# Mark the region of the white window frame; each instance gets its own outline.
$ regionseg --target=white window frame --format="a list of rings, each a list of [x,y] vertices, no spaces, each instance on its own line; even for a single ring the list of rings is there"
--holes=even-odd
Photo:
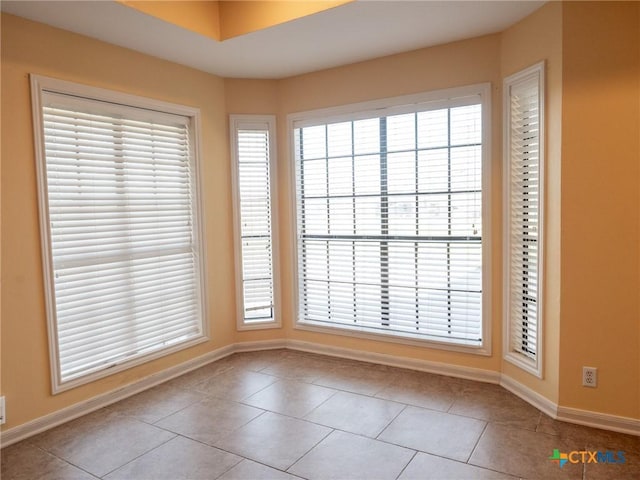
[[[491,328],[492,320],[491,288],[492,282],[491,237],[492,226],[491,209],[491,160],[492,156],[491,139],[492,126],[491,117],[491,83],[482,83],[461,87],[457,87],[364,102],[291,114],[287,116],[290,175],[290,202],[292,214],[291,243],[293,253],[291,268],[292,288],[291,302],[294,315],[294,328],[300,330],[395,343],[486,356],[491,356],[492,352]],[[482,110],[482,212],[483,219],[482,254],[482,343],[478,345],[464,345],[443,340],[420,338],[393,333],[366,331],[358,327],[328,326],[314,324],[299,318],[298,241],[297,169],[295,155],[294,128],[326,123],[370,118],[373,111],[384,110],[384,115],[394,115],[415,111],[420,104],[427,104],[434,109],[454,106],[457,102],[473,96],[478,97]]]
[[[277,328],[281,326],[279,258],[277,191],[276,187],[277,179],[276,121],[275,115],[242,115],[232,114],[230,118],[230,139],[233,206],[235,249],[234,247],[235,267],[236,310],[237,327],[239,331]],[[244,288],[240,198],[239,175],[238,143],[237,133],[241,129],[264,131],[268,132],[269,144],[269,182],[271,225],[272,271],[273,319],[268,321],[262,321],[246,322],[244,316]]]
[[[543,61],[505,78],[503,82],[503,182],[503,203],[504,207],[503,218],[503,317],[503,356],[506,361],[539,378],[543,378],[543,359],[544,337],[543,323],[544,313],[543,292],[544,240],[545,210],[544,206],[545,190],[545,63]],[[538,219],[538,238],[537,242],[538,254],[537,268],[536,329],[536,345],[535,360],[519,352],[512,346],[512,336],[516,321],[510,317],[512,259],[510,255],[511,249],[511,185],[510,178],[514,160],[511,154],[511,87],[534,79],[538,85],[539,143],[538,174],[539,178]]]
[[[56,394],[76,387],[194,346],[209,340],[209,323],[206,275],[206,254],[204,246],[205,237],[201,194],[202,190],[201,183],[202,178],[200,156],[200,113],[198,109],[153,99],[118,92],[38,75],[31,74],[30,79],[39,203],[39,213],[44,285],[46,305],[52,393]],[[194,250],[198,254],[197,277],[197,289],[199,312],[199,333],[181,342],[151,352],[136,355],[86,374],[62,382],[60,366],[57,327],[55,289],[53,281],[53,260],[49,212],[43,120],[43,96],[45,92],[74,96],[79,98],[110,103],[118,106],[131,107],[157,112],[161,115],[178,115],[189,119],[192,170],[194,177],[192,182],[193,208],[193,228]]]

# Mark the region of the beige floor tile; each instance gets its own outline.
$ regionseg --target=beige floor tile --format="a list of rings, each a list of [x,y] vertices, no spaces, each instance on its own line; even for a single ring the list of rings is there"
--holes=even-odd
[[[239,369],[231,369],[204,381],[198,384],[194,388],[199,392],[216,397],[229,400],[242,400],[265,388],[279,379],[275,377],[256,372]]]
[[[272,350],[266,350],[251,352],[237,353],[224,358],[218,362],[222,365],[226,365],[231,367],[254,371],[258,372],[282,359],[285,352],[285,349],[276,349]]]
[[[407,407],[377,438],[402,446],[465,462],[469,457],[486,424],[482,421],[470,418],[414,407]]]
[[[523,429],[493,424],[489,424],[483,434],[469,461],[470,464],[499,471],[529,479],[565,480],[582,478],[583,465],[567,463],[563,467],[549,459],[555,448],[562,453],[567,453],[579,448],[577,444],[552,436]]]
[[[180,389],[163,384],[128,398],[110,406],[106,409],[149,423],[153,423],[182,409],[206,397],[202,394],[192,391]]]
[[[598,480],[621,479],[635,480],[640,479],[640,454],[632,450],[613,450],[601,448],[597,448],[593,446],[587,446],[586,451],[599,451],[608,461],[600,461],[596,464],[592,463],[585,463],[585,480]]]
[[[97,476],[102,476],[110,472],[173,438],[174,434],[131,418],[122,416],[116,413],[102,410],[56,428],[38,436],[33,439],[34,443],[57,456]]]
[[[165,383],[164,385],[181,389],[193,389],[198,384],[204,381],[212,378],[220,374],[233,369],[233,366],[227,363],[224,363],[224,359],[214,362],[175,378]]]
[[[272,375],[282,378],[301,381],[310,383],[324,375],[334,366],[334,360],[328,358],[324,359],[306,354],[301,354],[294,352],[287,355],[278,361],[263,369],[261,373]]]
[[[507,426],[517,427],[535,431],[541,414],[537,409],[500,386],[491,384],[475,383],[470,387],[466,388],[457,398],[449,410],[449,413],[467,416]]]
[[[281,380],[274,383],[244,400],[243,403],[249,405],[282,414],[302,418],[337,392],[335,390],[311,384],[290,380]]]
[[[299,478],[289,474],[255,462],[245,459],[237,465],[220,477],[218,480],[295,480]]]
[[[163,445],[145,454],[105,477],[106,480],[141,480],[145,479],[162,480],[204,480],[215,479],[241,461],[241,457],[214,448],[182,437],[176,437]]]
[[[392,382],[393,377],[386,372],[368,366],[364,366],[359,362],[349,362],[347,363],[338,363],[332,367],[313,382],[315,384],[359,394],[368,395],[373,395],[385,388]]]
[[[304,421],[269,412],[267,412],[230,434],[215,443],[220,448],[284,471],[330,433],[331,429]]]
[[[398,403],[346,392],[339,392],[307,415],[305,419],[324,425],[342,430],[375,438],[400,412],[405,406]]]
[[[348,479],[353,480],[362,479],[391,480],[395,479],[409,462],[415,453],[411,450],[345,432],[335,431],[290,468],[289,472],[311,480],[317,480]]]
[[[529,479],[640,479],[640,437],[555,421],[498,386],[398,368],[292,350],[279,350],[234,354],[140,394],[2,450],[2,479],[86,479],[111,474],[137,480],[167,476],[173,478],[199,478],[202,472],[186,467],[201,464],[208,474],[221,475],[223,480],[241,479],[254,480],[295,478],[284,471],[299,460],[295,468],[308,469],[312,478],[344,478],[348,479],[373,470],[372,479],[387,475],[383,468],[370,467],[387,454],[378,452],[379,443],[390,450],[407,448],[420,451],[403,471],[401,480],[412,478],[501,478],[502,473]],[[624,452],[625,463],[569,464],[561,468],[549,459],[555,449],[567,453],[573,450],[611,451],[619,461],[619,452]],[[286,414],[282,415],[240,403],[241,399]],[[228,456],[224,450],[246,457],[239,464],[240,457]],[[316,473],[325,469],[326,477]]]
[[[44,480],[89,480],[97,478],[93,476],[27,442],[23,442],[4,448],[1,452],[1,463],[0,478],[3,480],[31,480],[35,479]]]
[[[209,398],[186,408],[160,421],[156,425],[160,427],[204,443],[212,445],[217,440],[244,425],[264,412],[263,410],[233,402],[215,398]]]
[[[628,435],[620,433],[554,420],[542,413],[537,429],[538,432],[544,433],[574,440],[586,446],[588,444],[601,450],[616,449],[634,451],[640,455],[640,436]]]
[[[482,468],[432,455],[419,452],[413,459],[403,472],[398,480],[476,480],[515,480],[518,478],[509,475]]]
[[[425,408],[447,412],[461,392],[460,383],[455,379],[448,377],[425,373],[417,372],[412,372],[399,375],[392,384],[387,387],[376,394],[377,397],[404,403]]]

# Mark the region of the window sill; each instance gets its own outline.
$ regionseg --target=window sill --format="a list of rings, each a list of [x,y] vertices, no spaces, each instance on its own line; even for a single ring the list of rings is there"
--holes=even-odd
[[[283,327],[280,321],[272,321],[268,322],[259,322],[244,324],[237,324],[237,331],[248,331],[257,330],[278,329]]]
[[[361,327],[341,326],[329,326],[311,321],[302,321],[298,320],[295,325],[296,330],[308,331],[371,340],[387,342],[424,348],[429,348],[476,355],[491,356],[491,348],[485,341],[483,345],[464,345],[445,340],[437,340],[425,338],[419,338],[410,334],[400,334],[396,332],[390,333],[368,331]]]

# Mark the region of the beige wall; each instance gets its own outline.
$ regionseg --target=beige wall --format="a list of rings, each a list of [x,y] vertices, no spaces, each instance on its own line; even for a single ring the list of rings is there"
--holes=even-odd
[[[116,388],[233,342],[235,337],[233,289],[232,241],[228,153],[223,79],[67,32],[3,14],[2,19],[2,155],[2,246],[2,342],[1,347],[2,393],[7,399],[8,423],[3,427],[10,428],[77,402]],[[47,335],[41,263],[34,150],[28,73],[35,73],[201,108],[202,119],[202,159],[204,179],[204,207],[207,233],[208,279],[212,341],[57,395],[51,396]]]
[[[560,405],[640,419],[640,248],[640,108],[639,4],[609,5],[549,2],[541,9],[503,33],[420,50],[277,81],[223,79],[94,40],[2,14],[2,174],[1,181],[2,281],[2,394],[7,396],[9,428],[116,388],[233,342],[287,338],[503,372]],[[286,117],[288,113],[482,82],[492,82],[492,224],[487,226],[492,236],[491,291],[492,357],[485,357],[293,329],[292,293],[291,190]],[[51,397],[41,262],[28,73],[37,73],[201,108],[209,289],[213,341]],[[544,380],[539,380],[502,361],[501,226],[501,78],[544,58],[547,66],[547,158]],[[233,251],[227,117],[228,113],[278,114],[278,192],[281,250],[283,329],[235,332]],[[599,367],[599,388],[590,390],[580,386],[581,365]]]
[[[542,314],[544,336],[542,357],[543,367],[543,378],[539,379],[525,372],[507,361],[502,361],[502,372],[546,397],[554,402],[558,401],[560,313],[560,295],[561,177],[562,103],[562,4],[558,2],[551,2],[504,32],[501,37],[501,69],[503,78],[538,62],[544,61],[546,72],[545,97],[546,144],[545,155],[546,176],[544,205],[545,205],[543,277],[543,287],[544,303]]]
[[[638,333],[640,329],[638,247],[640,243],[639,206],[640,111],[636,100],[640,86],[638,2],[612,3],[568,2],[563,5],[563,90],[561,287],[560,386],[559,402],[565,406],[640,418],[640,347]],[[598,389],[580,387],[582,365],[598,367]]]
[[[292,162],[284,147],[287,143],[286,116],[291,113],[445,88],[490,82],[493,88],[491,178],[492,185],[499,186],[501,181],[500,171],[501,155],[500,124],[500,35],[490,35],[436,47],[414,51],[286,79],[279,82],[278,96],[279,114],[279,144],[282,148],[278,168],[278,177],[280,188],[280,235],[283,254],[281,263],[282,269],[283,312],[287,337],[295,339],[367,351],[498,371],[500,364],[500,347],[501,339],[500,316],[500,189],[495,187],[490,194],[493,225],[484,225],[483,230],[492,234],[492,262],[490,269],[494,289],[491,293],[491,308],[492,340],[494,353],[491,357],[400,345],[395,343],[359,339],[340,335],[324,334],[294,329],[292,270],[291,260],[294,256],[292,244],[293,213],[290,200],[292,192],[290,179]]]

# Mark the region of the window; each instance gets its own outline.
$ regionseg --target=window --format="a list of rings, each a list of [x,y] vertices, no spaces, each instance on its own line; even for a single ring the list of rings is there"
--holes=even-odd
[[[277,238],[272,228],[276,212],[273,183],[275,179],[275,116],[231,115],[231,145],[233,166],[232,170],[233,182],[235,231],[236,247],[236,286],[238,313],[238,329],[272,328],[280,326],[279,312],[275,302],[277,282],[277,263],[274,258],[277,251]]]
[[[540,63],[505,79],[504,84],[505,130],[504,167],[504,193],[505,197],[504,232],[505,260],[504,265],[505,359],[538,376],[542,376],[541,359],[541,298],[542,238],[544,185],[543,138],[544,116],[544,64]]]
[[[291,120],[296,173],[298,320],[299,328],[323,329],[404,341],[427,340],[436,346],[488,353],[488,322],[483,322],[483,288],[488,280],[483,252],[486,203],[483,199],[484,160],[488,158],[489,86],[483,85],[375,102],[293,116]]]
[[[198,115],[197,110],[37,76],[31,76],[39,183],[41,229],[49,327],[53,389],[55,393],[206,340],[204,270],[199,202],[197,145]]]

